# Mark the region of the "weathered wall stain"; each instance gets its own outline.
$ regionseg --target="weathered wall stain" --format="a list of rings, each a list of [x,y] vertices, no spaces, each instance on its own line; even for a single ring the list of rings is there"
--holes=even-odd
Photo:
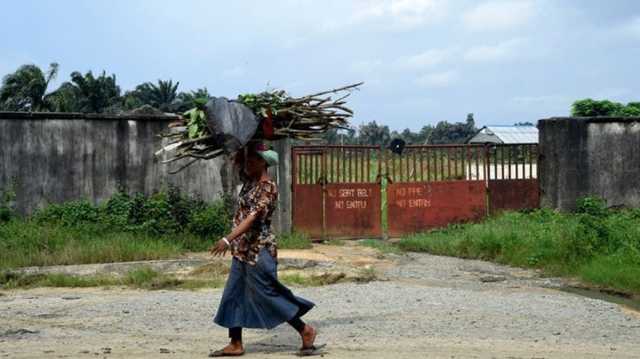
[[[540,140],[540,176],[541,202],[543,206],[568,210],[574,209],[577,198],[589,195],[595,195],[604,198],[609,206],[619,206],[640,207],[640,118],[603,118],[555,118],[540,120],[538,124]]]

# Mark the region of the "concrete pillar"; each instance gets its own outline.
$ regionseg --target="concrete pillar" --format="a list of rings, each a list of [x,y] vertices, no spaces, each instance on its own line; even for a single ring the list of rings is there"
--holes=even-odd
[[[270,173],[272,177],[276,179],[278,186],[279,198],[276,212],[273,217],[273,227],[275,232],[279,234],[291,232],[292,226],[292,205],[291,201],[292,181],[291,154],[291,141],[288,139],[273,142],[273,149],[279,154],[279,162],[278,166],[271,169]]]

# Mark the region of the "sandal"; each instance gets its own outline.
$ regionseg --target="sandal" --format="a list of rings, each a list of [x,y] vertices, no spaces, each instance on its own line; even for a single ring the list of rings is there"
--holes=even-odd
[[[299,349],[297,353],[298,356],[309,356],[323,354],[323,352],[318,352],[318,350],[326,346],[326,344],[316,345],[313,344],[314,343],[317,336],[317,330],[314,328],[313,336],[310,341],[312,343],[310,347],[304,347],[304,346]]]
[[[244,355],[244,351],[240,353],[233,353],[225,352],[224,349],[220,349],[215,351],[210,351],[210,354],[209,352],[208,357],[219,357],[236,356],[240,356]]]
[[[319,345],[312,345],[311,347],[305,348],[300,348],[298,352],[295,354],[298,356],[306,356],[321,355],[326,354],[326,352],[319,350],[326,346],[326,344],[321,344]]]

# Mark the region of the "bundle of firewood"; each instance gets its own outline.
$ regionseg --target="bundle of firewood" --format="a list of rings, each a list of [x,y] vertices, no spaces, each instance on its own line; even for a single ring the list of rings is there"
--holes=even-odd
[[[203,159],[210,159],[239,150],[251,140],[276,140],[286,138],[312,140],[332,128],[346,128],[353,111],[347,107],[345,99],[350,95],[351,91],[356,89],[363,83],[358,83],[301,97],[291,97],[284,91],[280,90],[251,94],[240,95],[237,100],[228,100],[223,97],[207,99],[196,102],[196,107],[179,116],[178,120],[169,125],[169,130],[160,135],[165,139],[165,144],[155,155],[167,154],[169,158],[162,163],[170,163],[183,159],[188,159],[187,163],[169,173],[176,173],[197,161]],[[341,94],[337,99],[332,99],[332,94]]]

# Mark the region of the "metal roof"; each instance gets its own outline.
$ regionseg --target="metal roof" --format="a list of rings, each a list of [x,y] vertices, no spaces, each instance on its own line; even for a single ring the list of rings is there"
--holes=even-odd
[[[469,139],[468,143],[484,143],[489,142],[509,144],[518,143],[538,143],[538,129],[534,126],[511,126],[489,125],[480,129],[476,135]]]

